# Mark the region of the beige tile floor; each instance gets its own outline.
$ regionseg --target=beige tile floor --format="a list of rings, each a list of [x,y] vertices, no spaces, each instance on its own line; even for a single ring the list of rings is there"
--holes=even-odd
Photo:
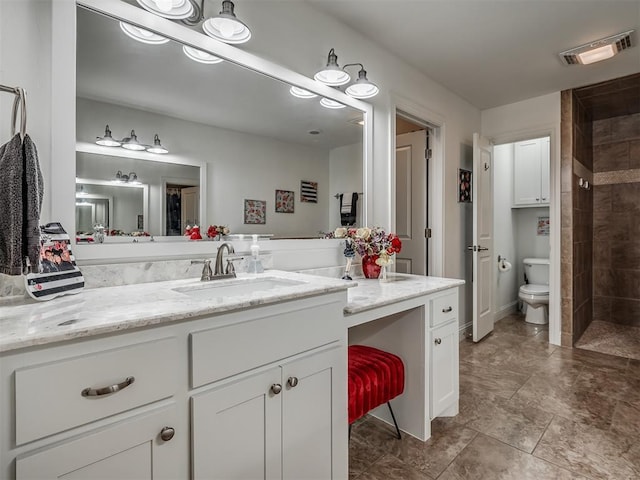
[[[582,336],[576,344],[577,348],[615,355],[640,360],[640,327],[628,325],[621,325],[609,322],[597,321],[592,321]]]
[[[460,412],[458,417],[435,419],[431,439],[425,443],[405,435],[397,441],[391,427],[369,416],[359,420],[353,427],[350,443],[350,480],[356,480],[462,480],[522,480],[569,479],[640,480],[640,360],[617,357],[584,350],[562,348],[548,345],[546,328],[525,324],[521,315],[514,315],[497,322],[493,334],[478,344],[465,340],[460,346]]]

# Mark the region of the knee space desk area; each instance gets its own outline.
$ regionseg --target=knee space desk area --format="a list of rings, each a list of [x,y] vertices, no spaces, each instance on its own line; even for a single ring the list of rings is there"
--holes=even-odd
[[[406,367],[405,393],[391,401],[401,429],[422,440],[429,439],[431,418],[458,413],[458,290],[461,280],[391,274],[387,282],[361,279],[351,282],[322,276],[272,270],[258,276],[241,274],[237,280],[215,284],[189,279],[89,289],[78,294],[41,303],[25,300],[0,304],[0,479],[59,478],[73,472],[74,478],[134,478],[138,479],[215,478],[348,479],[347,344],[361,343],[400,355]]]

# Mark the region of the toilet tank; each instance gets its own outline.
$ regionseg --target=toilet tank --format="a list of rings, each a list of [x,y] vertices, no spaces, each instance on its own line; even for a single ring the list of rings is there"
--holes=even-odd
[[[531,284],[548,285],[549,283],[549,258],[526,258],[523,260],[525,276],[527,283]]]

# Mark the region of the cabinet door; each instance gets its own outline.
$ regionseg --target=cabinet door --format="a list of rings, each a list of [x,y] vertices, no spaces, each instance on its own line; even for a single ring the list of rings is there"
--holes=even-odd
[[[431,330],[431,412],[432,420],[456,402],[459,397],[459,387],[458,368],[459,364],[458,353],[459,346],[458,341],[458,321],[453,321]]]
[[[281,369],[277,367],[256,375],[245,378],[235,383],[192,396],[192,447],[193,475],[195,479],[236,479],[240,480],[253,479],[281,479],[281,401],[284,391],[272,386],[281,384]]]
[[[346,444],[348,419],[346,415],[346,360],[344,348],[335,348],[330,350],[303,358],[287,364],[283,365],[283,385],[285,389],[283,399],[283,479],[288,480],[346,478]]]
[[[541,174],[540,178],[541,190],[541,203],[546,204],[550,203],[550,138],[544,138],[541,142]]]
[[[541,174],[540,167],[540,142],[536,140],[515,143],[514,164],[513,201],[515,205],[528,205],[540,203],[540,178]]]
[[[31,455],[19,457],[16,462],[16,480],[49,479],[80,479],[84,480],[113,479],[167,479],[186,478],[188,471],[188,462],[179,455],[185,452],[187,432],[176,432],[172,439],[165,441],[160,438],[160,434],[164,427],[174,425],[176,417],[174,407],[160,409],[148,414],[142,414],[95,433],[82,436]]]

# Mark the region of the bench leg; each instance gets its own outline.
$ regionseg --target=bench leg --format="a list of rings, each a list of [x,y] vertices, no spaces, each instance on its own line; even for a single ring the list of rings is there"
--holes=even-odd
[[[394,424],[396,429],[398,439],[401,439],[401,433],[396,420],[395,416],[391,407],[391,406],[390,402],[387,402]]]

